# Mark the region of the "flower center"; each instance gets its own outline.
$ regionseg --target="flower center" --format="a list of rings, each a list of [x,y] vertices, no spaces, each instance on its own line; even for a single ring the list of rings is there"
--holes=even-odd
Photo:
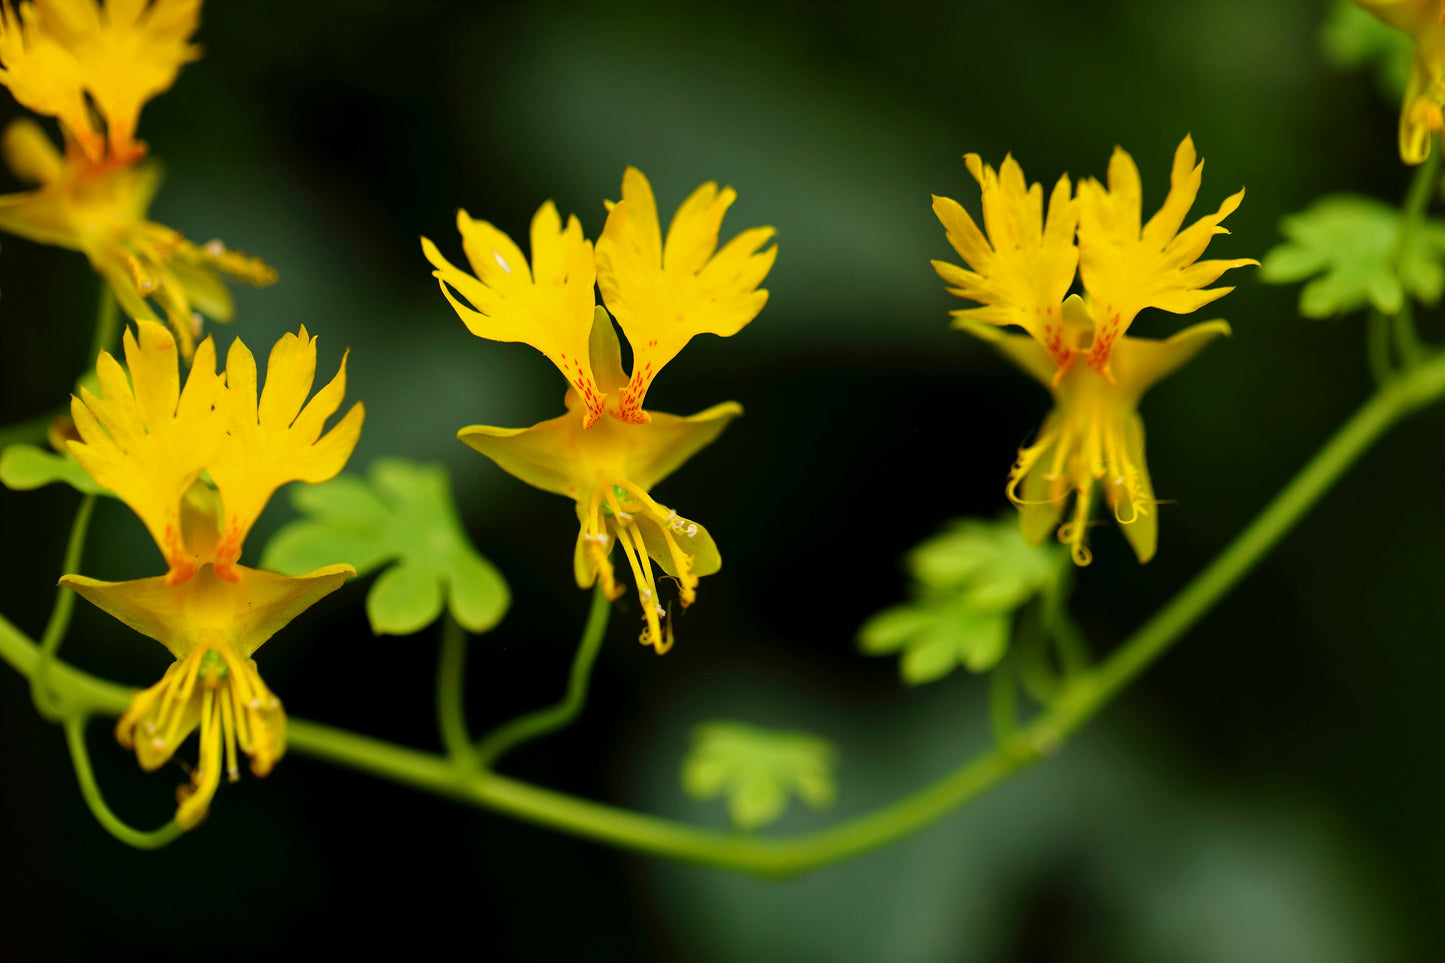
[[[207,632],[185,658],[172,665],[158,684],[136,695],[117,725],[117,738],[125,747],[134,747],[144,769],[154,769],[170,758],[193,730],[199,728],[199,756],[189,782],[178,789],[177,823],[188,829],[201,821],[218,787],[223,769],[231,783],[239,779],[238,753],[248,755],[254,775],[265,776],[284,751],[284,718],[279,700],[267,689],[251,660],[240,657],[217,633]]]

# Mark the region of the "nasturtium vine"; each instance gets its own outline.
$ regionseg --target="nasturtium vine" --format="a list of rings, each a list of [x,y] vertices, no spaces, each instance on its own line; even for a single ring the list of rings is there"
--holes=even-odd
[[[325,564],[345,562],[363,576],[385,567],[367,594],[366,610],[374,633],[404,635],[420,631],[441,616],[444,605],[459,624],[471,632],[485,632],[502,619],[511,597],[504,578],[472,545],[460,522],[445,469],[437,465],[420,465],[398,459],[382,459],[371,465],[368,479],[346,474],[321,485],[295,489],[291,501],[306,517],[284,526],[270,541],[263,556],[263,566],[284,573],[306,571]]]
[[[830,743],[806,733],[764,729],[730,721],[713,721],[696,727],[693,744],[681,768],[682,784],[688,794],[699,801],[725,795],[730,820],[738,828],[749,832],[774,822],[784,814],[791,796],[796,796],[814,809],[829,807],[837,794],[833,772],[838,752]]]

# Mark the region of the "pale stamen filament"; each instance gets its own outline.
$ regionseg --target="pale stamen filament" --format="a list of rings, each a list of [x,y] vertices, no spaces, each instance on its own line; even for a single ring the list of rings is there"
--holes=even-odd
[[[239,778],[239,769],[237,759],[237,738],[235,721],[236,713],[233,707],[233,697],[231,688],[228,686],[221,688],[219,695],[221,710],[222,729],[225,739],[225,751],[227,779],[231,782],[236,782]]]
[[[643,567],[639,563],[630,535],[636,530],[630,526],[619,526],[618,541],[633,573],[635,583],[638,587],[640,597],[645,588],[649,588],[649,578],[643,574]],[[646,598],[642,598],[644,616],[647,621],[647,630],[639,640],[644,644],[650,644],[656,648],[660,640],[660,629],[656,613]],[[650,562],[644,561],[648,571],[650,575]],[[643,559],[647,558],[644,546]]]

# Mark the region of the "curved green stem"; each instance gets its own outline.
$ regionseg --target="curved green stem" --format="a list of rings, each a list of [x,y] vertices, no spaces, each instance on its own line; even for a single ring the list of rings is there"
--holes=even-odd
[[[113,354],[116,350],[116,343],[119,331],[119,308],[118,303],[108,283],[102,280],[99,300],[91,348],[86,361],[86,366],[93,367],[97,360],[99,353],[103,350]]]
[[[465,716],[464,697],[465,668],[469,638],[464,628],[448,613],[444,618],[437,666],[436,699],[439,733],[448,757],[459,764],[472,760],[471,738]]]
[[[516,746],[566,726],[572,722],[581,711],[586,701],[591,672],[606,633],[611,605],[600,584],[594,589],[588,617],[571,667],[567,691],[562,701],[553,706],[522,716],[502,725],[479,741],[475,751],[476,758],[483,767],[490,767],[505,753]]]
[[[93,773],[85,740],[85,730],[89,717],[83,713],[67,718],[64,722],[66,740],[83,798],[97,821],[118,840],[138,849],[157,849],[171,843],[184,832],[173,820],[153,831],[136,830],[116,817],[105,802]]]
[[[1441,176],[1441,145],[1437,144],[1425,161],[1416,170],[1402,208],[1400,228],[1392,259],[1397,277],[1404,278],[1407,273],[1407,260],[1416,235],[1424,226],[1426,214]],[[1407,368],[1415,366],[1425,359],[1427,350],[1419,338],[1415,328],[1408,292],[1401,308],[1391,319],[1394,347],[1401,364]]]
[[[51,614],[41,638],[37,664],[30,681],[32,698],[43,717],[57,719],[63,710],[62,704],[48,685],[49,668],[68,628],[75,601],[75,593],[67,589],[57,588]],[[96,497],[90,493],[83,497],[72,526],[61,568],[62,573],[72,573],[78,571],[90,520],[95,506]]]
[[[707,831],[585,800],[508,778],[486,769],[460,774],[451,759],[301,720],[290,723],[290,745],[293,751],[600,842],[645,853],[758,875],[789,876],[843,860],[913,834],[1053,751],[1198,622],[1298,521],[1377,438],[1406,414],[1445,395],[1445,355],[1437,355],[1392,380],[1364,404],[1232,543],[1176,596],[1097,667],[1072,678],[1045,711],[986,752],[903,799],[828,829],[790,838],[759,838]],[[580,710],[590,667],[605,628],[606,600],[596,596],[574,667],[568,697],[555,708],[519,719],[483,741],[498,752],[567,722]],[[124,688],[99,680],[58,661],[51,667],[50,685],[70,703],[93,712],[120,713],[130,697]],[[29,678],[39,659],[39,647],[0,617],[0,656]]]

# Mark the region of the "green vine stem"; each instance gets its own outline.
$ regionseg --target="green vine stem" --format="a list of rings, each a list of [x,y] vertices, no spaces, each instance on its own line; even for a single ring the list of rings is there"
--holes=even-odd
[[[39,645],[39,659],[30,680],[32,699],[41,715],[54,721],[64,713],[64,706],[48,685],[49,669],[68,627],[75,601],[75,593],[63,588],[57,588],[55,600]],[[72,526],[61,568],[62,573],[78,572],[90,521],[95,507],[96,496],[88,494],[83,497]]]
[[[102,350],[115,354],[120,324],[118,303],[108,283],[102,281],[91,348],[85,363],[86,369],[93,369]]]
[[[470,763],[473,758],[470,735],[464,709],[465,671],[469,638],[465,629],[448,613],[444,618],[437,665],[436,700],[439,733],[448,757],[458,764]]]
[[[87,715],[79,714],[65,719],[64,727],[67,744],[84,801],[102,827],[117,839],[137,849],[158,849],[174,841],[184,831],[173,820],[153,831],[136,830],[117,818],[105,802],[94,776],[85,739],[85,730],[89,720]]]
[[[1048,709],[987,752],[905,798],[829,829],[789,838],[762,838],[707,831],[559,793],[481,769],[461,777],[452,759],[301,720],[290,723],[290,746],[295,752],[600,842],[645,853],[765,876],[789,876],[846,859],[913,834],[1053,751],[1198,622],[1259,561],[1383,433],[1403,417],[1445,395],[1445,355],[1436,355],[1383,386],[1335,433],[1297,475],[1229,546],[1176,596],[1098,666],[1071,679]],[[511,724],[482,741],[503,750],[570,720],[580,708],[592,659],[605,629],[606,605],[595,597],[566,700],[558,706]],[[78,711],[118,715],[129,701],[129,691],[56,660],[50,668],[50,686]],[[31,679],[41,656],[37,644],[0,617],[0,657]]]
[[[1415,235],[1423,228],[1426,213],[1441,176],[1441,144],[1436,143],[1425,162],[1416,169],[1402,209],[1400,229],[1393,258],[1396,275],[1403,278],[1406,258]],[[1429,351],[1421,342],[1414,326],[1412,306],[1407,295],[1400,309],[1392,317],[1392,328],[1395,350],[1402,365],[1407,368],[1421,363]]]
[[[588,617],[571,667],[567,691],[562,701],[553,706],[522,716],[502,725],[479,741],[474,755],[482,767],[491,767],[506,752],[521,744],[569,725],[581,711],[586,701],[591,673],[607,629],[611,606],[600,584],[594,590]]]

